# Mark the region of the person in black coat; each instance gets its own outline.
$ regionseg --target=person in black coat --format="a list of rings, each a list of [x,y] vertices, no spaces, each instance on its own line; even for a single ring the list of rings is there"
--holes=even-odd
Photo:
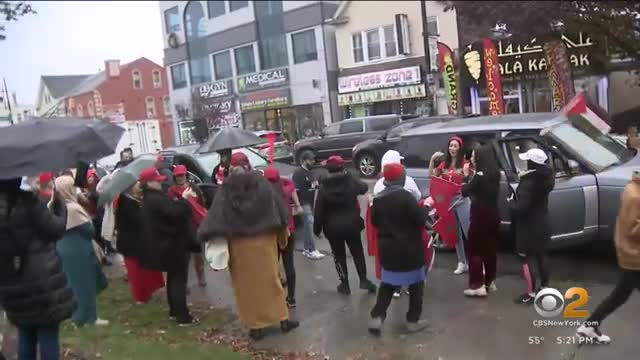
[[[142,227],[144,239],[144,252],[139,259],[141,265],[150,270],[162,271],[167,273],[167,292],[169,308],[171,318],[175,318],[180,326],[185,326],[197,324],[198,320],[191,316],[186,303],[186,295],[188,276],[188,267],[191,245],[190,240],[196,237],[193,231],[184,231],[192,228],[192,210],[187,198],[196,196],[192,189],[184,191],[181,199],[173,200],[162,190],[162,183],[167,179],[159,173],[156,168],[148,168],[141,173],[139,179],[143,188],[142,215]]]
[[[371,210],[371,222],[378,230],[380,264],[382,268],[380,288],[377,297],[377,301],[370,314],[369,331],[374,334],[379,334],[394,292],[398,287],[409,287],[409,310],[406,317],[408,331],[415,332],[424,329],[426,323],[420,320],[422,309],[424,282],[426,275],[425,254],[422,236],[422,230],[426,223],[427,214],[420,206],[412,194],[404,189],[405,179],[404,167],[400,164],[394,163],[385,166],[383,170],[385,189],[374,198]]]
[[[348,277],[345,242],[351,252],[360,280],[360,288],[372,292],[376,292],[376,287],[367,277],[366,266],[361,238],[361,232],[364,228],[364,221],[361,216],[357,196],[365,194],[368,190],[368,186],[345,171],[344,166],[344,160],[339,156],[331,156],[327,161],[326,165],[329,175],[321,181],[315,207],[313,228],[316,236],[323,232],[329,241],[334,256],[334,260],[340,283],[337,288],[338,292],[347,295],[351,293]]]
[[[36,359],[38,346],[40,350],[40,359],[57,360],[60,352],[59,331],[60,323],[69,318],[77,306],[63,270],[61,260],[57,254],[55,244],[65,234],[67,217],[65,204],[54,193],[48,205],[41,201],[35,193],[20,190],[21,179],[0,180],[0,308],[4,308],[8,318],[18,329],[19,334],[18,359]]]
[[[542,287],[548,286],[550,276],[545,259],[546,248],[551,239],[551,227],[548,209],[548,198],[555,185],[555,180],[553,172],[546,164],[548,158],[544,150],[533,148],[519,155],[520,159],[527,161],[528,170],[521,174],[515,197],[510,203],[512,217],[515,222],[515,232],[517,253],[524,259],[523,268],[524,276],[527,281],[527,292],[515,299],[516,303],[530,304],[535,297],[536,292]]]

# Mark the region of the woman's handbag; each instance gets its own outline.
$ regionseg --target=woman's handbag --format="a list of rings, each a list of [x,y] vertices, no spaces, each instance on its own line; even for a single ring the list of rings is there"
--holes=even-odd
[[[228,242],[226,238],[221,237],[217,237],[208,241],[205,246],[205,257],[207,262],[212,269],[218,271],[226,269],[228,267],[229,259],[229,255]]]

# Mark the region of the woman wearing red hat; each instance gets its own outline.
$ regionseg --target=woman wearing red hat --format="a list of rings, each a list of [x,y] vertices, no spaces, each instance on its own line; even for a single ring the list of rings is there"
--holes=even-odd
[[[288,208],[288,224],[289,234],[287,247],[280,252],[285,272],[287,289],[287,305],[291,308],[296,307],[295,293],[296,277],[294,263],[295,235],[294,207],[296,213],[302,213],[303,210],[297,195],[295,184],[289,179],[281,177],[277,168],[271,166],[264,170],[264,177],[273,185],[274,189],[277,193],[282,193]]]
[[[446,155],[440,152],[434,153],[430,160],[429,170],[431,175],[441,177],[451,182],[458,184],[462,184],[471,174],[471,164],[464,158],[463,139],[457,136],[452,136],[448,142],[448,150]],[[469,270],[464,250],[464,233],[458,224],[458,236],[460,246],[456,246],[456,252],[458,259],[458,265],[453,274],[459,275]],[[437,164],[436,163],[444,157],[444,160]]]
[[[360,279],[360,288],[375,293],[376,287],[367,277],[366,263],[361,238],[361,232],[364,228],[364,221],[360,215],[357,196],[365,194],[368,190],[368,186],[363,182],[355,178],[344,169],[344,160],[339,156],[330,156],[326,163],[326,167],[329,172],[329,176],[322,179],[316,201],[314,216],[314,232],[317,237],[322,231],[329,241],[334,256],[334,260],[340,283],[337,288],[338,292],[347,295],[351,293],[348,276],[348,271],[346,259],[346,244],[349,248]]]
[[[422,330],[426,325],[421,319],[424,283],[426,277],[425,266],[425,252],[423,247],[422,232],[426,221],[427,215],[412,195],[404,189],[404,167],[396,162],[385,166],[383,172],[385,189],[378,194],[373,201],[371,216],[372,223],[378,230],[380,263],[382,268],[380,288],[378,292],[377,301],[370,314],[369,331],[374,334],[379,334],[395,290],[401,287],[409,287],[409,310],[406,318],[408,331],[413,332]]]
[[[255,340],[262,339],[266,334],[264,329],[280,322],[281,332],[288,332],[298,327],[299,322],[290,320],[284,292],[279,276],[278,251],[286,248],[288,219],[287,208],[282,196],[274,191],[272,186],[260,172],[253,170],[246,155],[240,152],[232,154],[230,165],[230,173],[218,190],[205,220],[198,230],[198,237],[201,242],[216,241],[217,238],[224,238],[227,242],[229,259],[228,266],[241,321],[250,329],[249,336]]]
[[[188,173],[188,169],[183,165],[178,165],[174,167],[173,174],[175,180],[175,184],[168,188],[168,193],[169,197],[175,200],[181,198],[182,194],[188,189],[192,189],[197,196],[193,198],[193,202],[190,201],[194,213],[193,222],[196,229],[200,224],[203,218],[197,215],[200,213],[206,212],[204,201],[204,197],[199,188],[189,182],[187,177]],[[204,268],[205,262],[201,247],[198,247],[192,255],[192,259],[194,264],[194,268],[198,281],[199,287],[206,287],[207,283]]]
[[[141,265],[148,269],[167,273],[167,293],[170,318],[175,318],[179,326],[188,326],[197,324],[198,320],[191,315],[187,306],[186,295],[190,249],[194,246],[190,242],[192,235],[190,226],[192,219],[192,209],[187,199],[197,197],[191,188],[183,192],[180,200],[171,200],[163,190],[163,184],[167,179],[154,167],[145,170],[140,174],[139,179],[143,189],[142,216],[144,243],[144,250],[140,260]]]

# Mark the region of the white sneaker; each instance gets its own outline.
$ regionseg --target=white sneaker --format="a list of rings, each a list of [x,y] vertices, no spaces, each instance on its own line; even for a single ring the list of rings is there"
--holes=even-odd
[[[306,257],[311,259],[312,257],[311,252],[305,249],[302,251],[302,255]]]
[[[494,281],[489,285],[488,290],[490,292],[496,292],[498,289],[495,283],[495,281]]]
[[[577,331],[577,335],[582,338],[586,338],[585,343],[590,343],[591,341],[596,344],[608,344],[611,342],[611,338],[606,335],[601,333],[598,328],[586,326],[584,324],[579,327]]]
[[[95,322],[94,326],[107,326],[111,323],[107,320],[101,319],[98,318]]]
[[[317,250],[314,250],[314,251],[310,253],[311,257],[311,258],[316,259],[321,259],[325,257],[325,254],[324,254]]]
[[[486,289],[485,286],[482,286],[476,289],[468,289],[464,290],[464,295],[472,297],[486,297],[488,294]]]
[[[468,271],[468,265],[464,263],[460,262],[459,262],[456,269],[454,270],[454,274],[457,275],[463,274],[464,273]]]

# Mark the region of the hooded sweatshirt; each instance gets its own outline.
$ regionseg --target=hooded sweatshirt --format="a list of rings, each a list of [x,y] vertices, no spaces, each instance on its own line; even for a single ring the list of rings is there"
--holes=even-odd
[[[357,200],[357,196],[365,194],[369,187],[363,182],[355,178],[346,171],[336,173],[332,173],[321,181],[319,191],[317,196],[314,217],[314,234],[319,235],[322,231],[327,238],[334,237],[340,237],[345,234],[359,233],[364,227],[364,221],[360,215],[360,211]]]

